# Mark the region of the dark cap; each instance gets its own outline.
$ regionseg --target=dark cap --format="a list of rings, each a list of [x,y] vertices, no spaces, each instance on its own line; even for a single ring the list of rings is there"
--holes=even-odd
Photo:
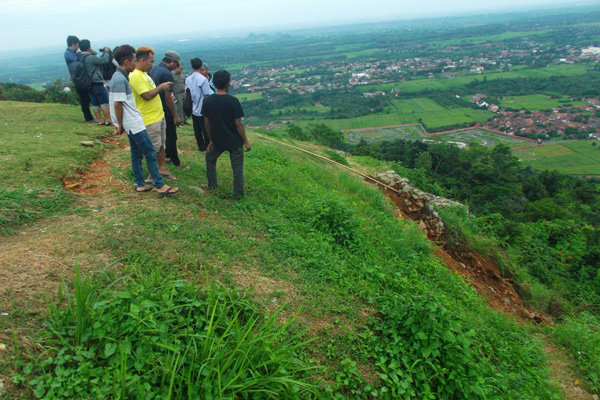
[[[177,63],[181,63],[181,59],[178,53],[172,50],[169,50],[165,52],[165,58],[167,58],[179,62]]]

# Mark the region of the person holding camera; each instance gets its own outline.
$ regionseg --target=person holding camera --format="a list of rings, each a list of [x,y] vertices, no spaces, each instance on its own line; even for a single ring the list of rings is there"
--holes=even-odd
[[[92,109],[100,125],[112,125],[109,112],[108,103],[108,93],[105,86],[101,66],[111,62],[111,51],[107,46],[100,50],[102,54],[99,58],[96,53],[91,47],[90,40],[84,39],[79,42],[79,48],[81,52],[80,59],[83,63],[87,72],[90,76],[92,81],[92,86],[88,92],[92,105]]]

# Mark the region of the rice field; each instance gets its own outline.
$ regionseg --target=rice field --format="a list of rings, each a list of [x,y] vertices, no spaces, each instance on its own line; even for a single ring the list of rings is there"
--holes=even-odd
[[[318,123],[324,123],[334,129],[339,130],[343,130],[372,127],[418,123],[423,123],[429,128],[437,128],[451,125],[467,123],[481,123],[490,119],[494,114],[486,110],[477,110],[469,108],[448,108],[439,104],[433,100],[428,98],[414,98],[412,99],[401,99],[388,101],[388,104],[383,112],[347,119],[319,119]],[[315,122],[313,121],[299,121],[298,124],[304,126]]]
[[[515,153],[525,165],[538,170],[557,170],[562,173],[577,175],[593,175],[600,176],[600,141],[596,140],[570,140],[568,141],[548,142],[542,146],[529,148],[516,151]]]
[[[562,96],[559,98],[551,98],[551,96],[543,94],[531,94],[533,95],[515,96],[507,96],[500,100],[500,106],[516,109],[524,109],[532,111],[549,110],[560,107],[572,105],[585,105],[585,102],[578,101],[570,102],[568,97]]]
[[[530,145],[533,142],[517,137],[505,135],[481,128],[471,128],[432,134],[428,134],[420,125],[404,125],[406,126],[384,127],[367,129],[351,130],[346,132],[349,142],[356,142],[362,139],[372,142],[383,141],[387,141],[399,139],[404,140],[421,140],[433,143],[438,142],[448,142],[463,143],[465,146],[469,144],[477,144],[488,147],[502,143],[514,148]]]
[[[496,72],[478,75],[472,75],[454,78],[421,79],[372,85],[365,85],[360,87],[360,90],[367,92],[378,90],[388,91],[392,89],[397,88],[403,92],[408,93],[412,93],[427,90],[448,90],[457,87],[463,86],[475,80],[482,80],[484,76],[489,80],[501,79],[532,78],[544,78],[552,76],[566,76],[581,75],[587,73],[587,67],[582,64],[567,64],[563,65],[555,65],[544,68],[528,69],[523,69],[510,71]]]

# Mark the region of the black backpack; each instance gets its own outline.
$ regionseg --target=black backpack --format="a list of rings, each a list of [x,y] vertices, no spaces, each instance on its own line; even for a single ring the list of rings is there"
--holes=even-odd
[[[103,78],[106,81],[110,81],[113,75],[116,71],[116,67],[113,62],[114,57],[113,56],[111,52],[109,55],[109,62],[106,64],[101,65],[101,69]]]
[[[91,89],[92,85],[92,78],[87,72],[85,68],[84,61],[89,54],[86,54],[78,57],[76,61],[68,65],[69,73],[77,90],[87,90]]]
[[[183,110],[184,114],[188,117],[192,115],[193,109],[193,103],[191,95],[190,89],[186,89],[185,100],[184,98],[183,105]]]

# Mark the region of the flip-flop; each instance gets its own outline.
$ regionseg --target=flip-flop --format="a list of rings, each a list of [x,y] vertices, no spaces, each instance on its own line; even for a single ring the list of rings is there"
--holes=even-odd
[[[170,187],[169,189],[163,192],[158,192],[157,197],[160,198],[164,198],[164,197],[173,195],[177,193],[181,190],[178,186],[177,188]]]
[[[151,191],[154,189],[151,187],[146,188],[143,190],[138,190],[138,187],[134,188],[134,191],[138,193],[142,193]]]
[[[176,180],[176,178],[172,173],[168,173],[166,174],[162,174],[162,177],[165,178],[173,180]]]

